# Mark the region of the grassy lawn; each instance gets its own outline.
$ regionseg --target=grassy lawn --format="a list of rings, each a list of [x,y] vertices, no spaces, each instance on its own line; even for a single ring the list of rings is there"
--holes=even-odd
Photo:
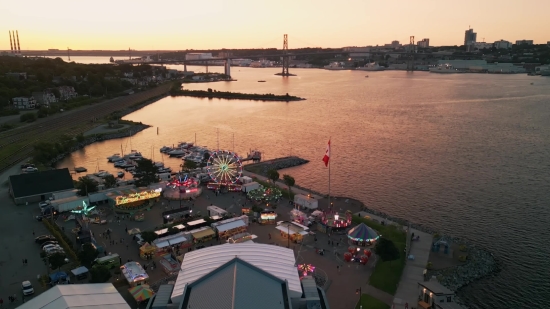
[[[269,183],[265,181],[263,181],[254,177],[253,180],[258,183],[265,187],[274,187],[280,189],[283,197],[288,199],[290,200],[294,200],[295,193],[294,192],[290,192],[290,195],[288,189],[282,188],[272,183]]]
[[[396,246],[401,254],[400,259],[389,262],[378,261],[369,281],[370,285],[393,295],[395,294],[399,282],[405,265],[405,257],[404,252],[406,244],[406,233],[394,225],[382,225],[375,221],[365,218],[354,216],[352,221],[356,224],[362,222],[366,224],[370,227],[378,231],[383,237],[392,241]]]
[[[355,308],[360,309],[362,305],[362,309],[388,309],[391,307],[390,306],[379,300],[371,296],[366,294],[362,294],[360,303],[357,304]]]

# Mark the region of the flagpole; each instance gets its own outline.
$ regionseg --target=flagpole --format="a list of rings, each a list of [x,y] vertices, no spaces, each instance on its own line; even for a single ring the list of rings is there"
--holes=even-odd
[[[330,170],[331,165],[331,161],[330,159],[332,156],[332,152],[331,137],[329,137],[329,152],[328,171],[328,201],[329,209],[332,210],[331,206],[330,193],[331,173],[331,168]]]

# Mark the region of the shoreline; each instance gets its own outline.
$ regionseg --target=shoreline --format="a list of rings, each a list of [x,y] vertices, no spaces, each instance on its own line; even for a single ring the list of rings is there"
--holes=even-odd
[[[427,270],[426,278],[437,277],[441,284],[453,291],[457,292],[462,288],[473,282],[489,277],[498,273],[501,269],[501,264],[493,254],[488,250],[477,245],[475,242],[462,237],[455,237],[441,233],[431,228],[425,226],[399,217],[393,216],[381,211],[368,207],[360,200],[353,198],[341,196],[330,196],[335,200],[349,200],[350,206],[358,206],[362,211],[395,223],[404,226],[410,225],[411,228],[434,236],[439,234],[439,237],[434,237],[434,241],[443,238],[450,239],[454,244],[461,245],[466,245],[469,258],[464,264],[458,265],[443,269],[435,270]],[[295,185],[292,187],[313,194],[326,199],[328,195],[305,187]],[[264,170],[259,171],[252,169],[247,169],[248,164],[245,169],[250,176],[265,177]],[[269,167],[279,170],[300,165],[305,163],[298,164],[280,168],[271,164],[267,163]],[[285,157],[254,164],[257,166],[270,161],[287,160],[292,157]],[[280,187],[287,187],[280,179],[276,185]]]

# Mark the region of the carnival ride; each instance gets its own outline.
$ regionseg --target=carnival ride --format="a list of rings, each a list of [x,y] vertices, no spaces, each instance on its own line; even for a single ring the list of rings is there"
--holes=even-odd
[[[251,200],[258,202],[264,202],[269,203],[278,201],[282,196],[282,191],[278,188],[272,187],[268,187],[260,186],[260,188],[253,190],[249,191],[247,195]]]
[[[236,184],[242,175],[243,168],[241,159],[237,155],[236,153],[222,150],[218,150],[211,153],[209,158],[207,162],[207,170],[209,175],[214,183],[225,185],[232,184]]]
[[[351,224],[352,215],[350,211],[346,211],[345,215],[341,215],[337,212],[327,211],[322,213],[320,223],[322,225],[333,230],[339,230],[344,229],[350,226]]]
[[[168,199],[177,200],[190,199],[199,196],[202,192],[200,185],[200,181],[196,178],[190,177],[187,175],[179,175],[176,177],[172,178],[169,183],[163,191],[163,196]]]

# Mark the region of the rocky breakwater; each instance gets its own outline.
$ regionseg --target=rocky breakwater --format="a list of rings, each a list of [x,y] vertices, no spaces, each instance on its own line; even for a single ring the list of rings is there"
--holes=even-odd
[[[466,249],[461,255],[468,256],[463,264],[448,268],[439,270],[428,270],[427,274],[427,278],[431,278],[432,276],[436,276],[441,284],[454,291],[484,277],[494,274],[500,270],[500,265],[492,253],[483,248],[477,246],[471,241],[461,238],[455,237],[443,236],[433,229],[401,218],[391,216],[383,212],[366,207],[361,201],[355,201],[361,204],[362,211],[364,211],[397,223],[406,227],[410,224],[411,228],[434,235],[434,241],[443,239]]]
[[[258,163],[249,164],[244,166],[244,169],[252,173],[258,174],[263,176],[267,176],[267,172],[270,170],[278,170],[297,166],[308,163],[310,161],[294,156],[288,156],[290,157],[285,157],[266,161]]]

